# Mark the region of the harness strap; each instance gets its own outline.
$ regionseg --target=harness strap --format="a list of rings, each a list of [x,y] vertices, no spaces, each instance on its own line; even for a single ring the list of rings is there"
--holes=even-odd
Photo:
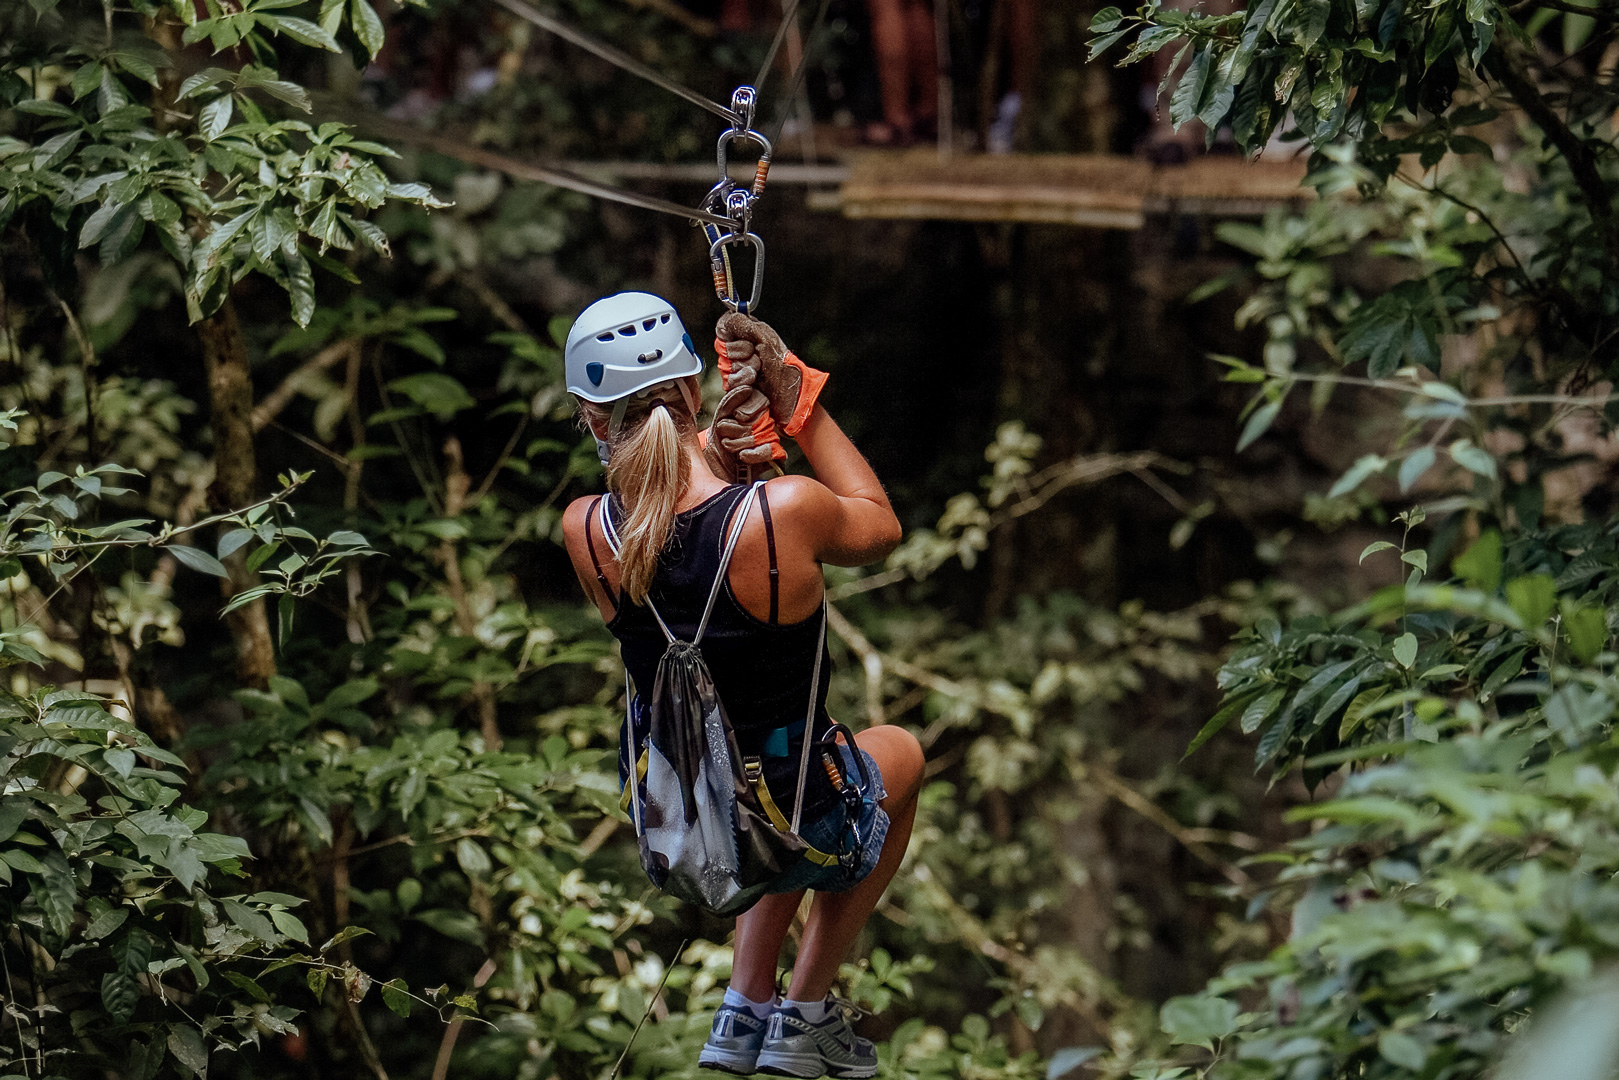
[[[604,535],[615,558],[620,557],[622,545],[610,515],[608,499],[598,499],[600,507],[599,515]],[[677,640],[648,596],[647,605],[669,643],[673,643]]]
[[[595,548],[591,527],[591,515],[597,512],[598,506],[603,500],[599,496],[587,514],[585,525],[585,535],[588,552],[594,568],[596,578],[603,591],[613,608],[615,616],[619,607],[619,602],[611,589],[605,576]]]
[[[772,519],[764,487],[760,485],[758,499],[765,531],[769,564],[769,613],[768,622],[773,625],[778,622],[779,592],[779,572]]]
[[[796,835],[800,826],[806,787],[814,721],[818,696],[818,691],[826,638],[827,620],[827,601],[823,594],[822,617],[815,654],[804,732],[802,738],[802,747],[793,815],[790,824],[790,831]]]
[[[719,593],[728,575],[728,568],[749,513],[764,487],[762,479],[750,486],[733,518],[735,523],[721,555],[720,565],[692,642],[693,646],[699,644],[705,633],[711,614]]]

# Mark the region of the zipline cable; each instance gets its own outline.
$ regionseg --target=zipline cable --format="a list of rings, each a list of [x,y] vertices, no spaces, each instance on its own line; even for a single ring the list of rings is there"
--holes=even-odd
[[[777,110],[777,118],[771,138],[773,144],[779,141],[799,92],[807,76],[808,70],[816,45],[816,34],[823,23],[830,7],[831,0],[822,0],[805,40],[804,53]],[[807,118],[808,122],[813,123],[813,118]],[[797,0],[793,0],[796,12]]]
[[[795,24],[795,20],[801,0],[791,0],[776,31],[771,45],[752,84],[756,91],[761,94],[775,59],[789,31]]]
[[[432,134],[415,127],[374,114],[350,118],[352,122],[391,140],[425,147],[468,164],[478,165],[518,179],[534,181],[574,191],[589,196],[670,215],[689,221],[725,227],[732,225],[730,219],[704,210],[603,183],[575,173],[549,166],[519,160],[475,146]]]
[[[709,99],[666,76],[624,52],[540,11],[522,0],[493,0],[498,4],[519,17],[534,24],[663,89],[705,109],[733,124],[738,120],[732,110]]]

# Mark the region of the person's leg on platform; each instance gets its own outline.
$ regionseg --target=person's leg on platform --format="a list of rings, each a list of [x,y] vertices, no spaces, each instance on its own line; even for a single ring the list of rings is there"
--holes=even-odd
[[[935,133],[938,119],[938,60],[934,14],[928,0],[906,0],[905,9],[906,34],[908,47],[908,87],[913,133],[919,136],[930,136]]]
[[[868,127],[867,140],[878,143],[905,143],[910,137],[912,118],[909,103],[909,45],[905,12],[905,0],[870,0],[870,22],[873,54],[877,64],[884,121]]]

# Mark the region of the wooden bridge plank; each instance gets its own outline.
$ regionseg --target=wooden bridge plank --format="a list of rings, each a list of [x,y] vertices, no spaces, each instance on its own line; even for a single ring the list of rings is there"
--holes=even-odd
[[[1310,192],[1298,186],[1304,174],[1303,161],[1248,161],[1232,157],[1202,157],[1181,165],[1157,166],[1137,158],[1113,155],[976,155],[942,160],[932,149],[903,152],[870,152],[855,157],[837,200],[844,215],[853,218],[895,218],[1050,223],[1122,229],[1140,228],[1148,214],[1175,211],[1221,215],[1247,215],[1310,197]]]

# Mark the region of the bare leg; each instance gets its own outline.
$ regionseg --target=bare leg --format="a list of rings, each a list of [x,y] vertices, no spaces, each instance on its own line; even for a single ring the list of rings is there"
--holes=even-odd
[[[804,894],[801,890],[793,893],[767,895],[753,907],[737,917],[733,946],[733,968],[730,986],[752,1001],[763,1003],[774,999],[780,953],[785,937]]]
[[[898,869],[908,845],[924,770],[924,754],[914,735],[899,726],[879,726],[858,733],[855,743],[877,760],[888,794],[881,804],[890,817],[890,828],[879,862],[870,875],[855,888],[843,893],[816,892],[800,946],[788,997],[797,1001],[819,1001],[827,995],[846,955]]]
[[[933,13],[928,3],[907,0],[904,11],[907,42],[909,49],[909,90],[915,90],[911,103],[916,121],[923,123],[934,121],[938,112],[938,62],[936,46],[936,32]]]
[[[870,0],[870,17],[873,52],[877,62],[884,119],[894,130],[896,137],[908,137],[912,119],[909,104],[909,47],[904,0]]]

